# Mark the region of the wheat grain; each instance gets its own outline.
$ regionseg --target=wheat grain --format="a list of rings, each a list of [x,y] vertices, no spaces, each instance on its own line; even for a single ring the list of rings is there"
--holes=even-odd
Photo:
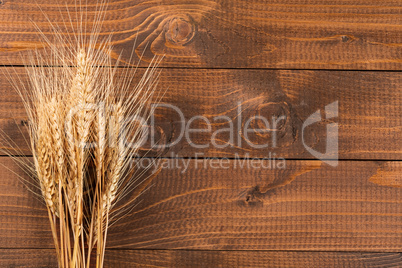
[[[41,123],[42,126],[38,127],[41,129],[40,135],[38,136],[37,143],[36,152],[33,156],[37,158],[35,162],[39,164],[36,168],[38,173],[38,178],[40,182],[43,196],[48,207],[52,212],[56,214],[58,201],[56,183],[54,180],[52,168],[52,156],[53,158],[51,147],[50,149],[51,143],[50,136],[47,129],[48,125],[46,121]],[[47,112],[44,108],[43,112]]]
[[[55,161],[58,171],[55,173],[58,174],[58,183],[64,185],[65,173],[65,150],[64,145],[65,147],[63,136],[64,138],[63,128],[64,130],[63,121],[65,114],[64,108],[64,104],[61,99],[58,102],[54,96],[48,104],[49,110],[49,115],[51,136],[53,140],[53,151],[55,155]]]

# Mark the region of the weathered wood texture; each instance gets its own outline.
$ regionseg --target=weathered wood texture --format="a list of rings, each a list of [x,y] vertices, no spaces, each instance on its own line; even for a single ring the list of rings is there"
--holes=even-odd
[[[106,35],[113,32],[114,58],[123,50],[123,60],[128,59],[136,38],[136,55],[140,55],[145,49],[144,66],[149,62],[153,55],[167,54],[163,66],[182,67],[231,68],[272,68],[400,70],[402,66],[401,36],[402,4],[400,0],[361,0],[357,1],[345,0],[337,0],[329,2],[324,0],[307,0],[302,2],[293,0],[254,0],[250,1],[232,0],[217,0],[131,1],[112,1],[106,14],[102,34]],[[31,18],[46,35],[50,32],[50,27],[40,10],[40,7],[55,25],[61,25],[68,17],[63,1],[36,0],[37,4],[27,0],[4,0],[0,6],[0,64],[21,64],[20,52],[24,55],[35,47],[43,47],[35,27],[30,22]],[[89,21],[96,1],[88,0]],[[74,3],[67,5],[74,21]]]
[[[332,123],[339,123],[339,159],[380,159],[387,160],[402,159],[402,90],[402,73],[388,72],[307,71],[230,70],[201,70],[167,69],[162,71],[160,91],[165,92],[162,103],[176,106],[183,114],[184,121],[177,112],[171,108],[162,107],[156,109],[156,140],[162,137],[164,144],[178,140],[177,144],[164,150],[162,155],[167,156],[194,157],[197,152],[204,157],[268,157],[270,152],[278,157],[305,159],[314,159],[302,142],[303,129],[306,145],[323,154],[326,150],[327,126]],[[25,114],[21,100],[3,75],[0,79],[0,93],[2,97],[0,104],[0,127],[16,144],[25,154],[29,152],[20,132],[26,132],[26,128],[21,121]],[[256,116],[266,117],[272,130],[275,116],[285,118],[277,121],[276,131],[270,131],[266,133],[248,133],[248,140],[244,134],[244,129],[248,120]],[[184,128],[182,124],[197,116],[205,116],[211,123],[211,132],[187,132],[189,139],[184,136],[180,137]],[[320,109],[323,119],[325,107],[336,101],[339,105],[338,117],[327,119],[303,128],[303,124],[310,115]],[[207,130],[204,120],[195,118],[189,127]],[[247,129],[269,129],[261,120],[253,121]],[[16,68],[12,78],[26,80],[22,68]],[[233,141],[226,129],[231,127],[227,120],[217,116],[226,116],[233,120]],[[267,144],[267,148],[256,148],[248,143],[263,145]],[[324,158],[336,158],[336,155],[329,154]],[[219,130],[225,130],[217,135],[212,134]],[[204,149],[193,145],[203,145]],[[219,145],[214,147],[212,140]],[[12,118],[17,118],[16,124]],[[237,131],[240,126],[241,134]]]
[[[402,267],[402,258],[400,253],[377,253],[313,252],[286,252],[264,251],[200,251],[178,250],[107,250],[106,254],[105,267],[121,268],[125,267],[130,268],[158,267],[185,268],[225,267],[229,268],[238,267],[263,268],[268,267],[308,268],[313,267],[326,267],[330,268],[334,267],[367,268],[381,268]],[[49,249],[40,249],[36,250],[28,249],[21,250],[15,249],[0,249],[0,261],[3,267],[23,267],[48,268],[57,266],[53,251]]]
[[[117,222],[111,227],[108,238],[108,248],[133,249],[180,249],[245,250],[356,251],[400,252],[402,247],[402,191],[402,162],[342,161],[336,169],[318,161],[286,161],[286,169],[272,169],[279,166],[264,162],[262,167],[255,164],[238,162],[234,160],[222,162],[220,168],[217,161],[206,161],[190,160],[187,169],[181,159],[168,159],[159,175],[155,178],[153,187],[143,195],[138,204],[127,217]],[[52,240],[45,208],[23,185],[13,173],[25,176],[8,157],[1,157],[0,164],[9,168],[0,168],[1,185],[0,190],[0,248],[52,248]]]

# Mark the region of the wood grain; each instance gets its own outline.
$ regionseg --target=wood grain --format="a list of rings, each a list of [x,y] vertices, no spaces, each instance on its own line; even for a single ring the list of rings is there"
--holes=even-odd
[[[357,1],[345,0],[326,1],[318,0],[295,1],[259,0],[246,1],[238,0],[214,0],[138,1],[112,1],[106,14],[102,32],[104,36],[114,32],[112,43],[115,48],[112,56],[116,59],[123,50],[123,60],[127,60],[134,45],[137,57],[145,50],[143,66],[155,55],[166,55],[163,65],[173,67],[236,68],[346,69],[400,70],[402,66],[401,38],[402,4],[400,0],[361,0]],[[57,1],[37,0],[38,5],[27,0],[4,0],[0,6],[0,64],[22,64],[20,54],[25,55],[35,47],[42,48],[43,44],[30,20],[34,21],[45,34],[50,34],[50,26],[40,9],[46,14],[55,25],[61,25],[68,16],[63,2]],[[88,25],[92,19],[96,1],[88,0]],[[74,1],[67,1],[73,22],[75,18]]]
[[[162,73],[159,91],[165,93],[161,103],[173,105],[182,111],[184,120],[173,108],[160,107],[155,110],[156,140],[162,138],[164,144],[177,141],[176,145],[160,150],[162,155],[168,157],[210,157],[267,157],[274,154],[278,157],[305,159],[314,159],[303,144],[303,135],[307,146],[322,153],[326,152],[327,125],[337,123],[339,127],[339,159],[374,159],[391,160],[402,159],[402,104],[402,73],[392,72],[305,71],[235,70],[210,70],[164,69]],[[22,153],[29,154],[21,132],[26,133],[25,113],[20,99],[5,77],[0,76],[0,127],[6,135],[12,138],[18,148],[22,149]],[[275,129],[264,133],[249,133],[247,139],[244,133],[247,121],[256,116],[266,117],[272,130],[275,117],[283,116],[284,120],[279,120]],[[211,131],[191,133],[180,138],[184,124],[188,125],[191,118],[203,115],[211,124]],[[323,120],[303,129],[303,124],[309,116],[320,110],[323,118],[326,116],[324,112],[326,106],[337,101],[339,105],[338,117]],[[12,75],[12,79],[21,79],[25,84],[26,78],[22,68],[16,68]],[[198,118],[189,125],[191,129],[207,129],[203,120]],[[251,123],[249,129],[268,129],[260,119]],[[232,125],[225,119],[217,116],[226,116],[233,121],[233,141],[227,129]],[[267,148],[255,148],[252,144],[267,145]],[[328,155],[322,158],[336,159],[336,155]],[[220,129],[218,136],[212,134]],[[3,140],[3,148],[8,146]],[[216,142],[217,146],[212,143],[213,138]],[[3,72],[10,70],[2,68]]]
[[[229,268],[238,267],[248,267],[252,268],[275,267],[301,268],[320,267],[326,267],[330,268],[334,267],[369,268],[385,268],[398,267],[402,266],[402,258],[400,253],[383,253],[329,252],[289,252],[267,251],[200,251],[178,250],[107,250],[106,254],[105,267],[127,268],[160,267],[182,268],[207,267],[225,267]],[[22,250],[18,249],[0,249],[0,261],[3,267],[27,267],[44,268],[57,267],[56,259],[54,257],[54,252],[49,249],[26,249]]]
[[[183,112],[183,118],[170,108],[158,108],[155,113],[156,137],[167,143],[177,140],[185,123],[199,115],[211,122],[211,131],[189,134],[191,141],[183,137],[173,146],[154,151],[146,156],[163,158],[134,159],[143,165],[151,164],[164,166],[152,185],[125,218],[113,223],[108,238],[105,267],[376,267],[402,267],[402,112],[402,0],[306,0],[302,1],[288,0],[127,0],[110,2],[101,31],[102,38],[113,33],[111,58],[117,59],[121,53],[123,63],[127,62],[133,50],[135,64],[143,54],[141,67],[146,67],[155,55],[164,55],[160,92],[166,92],[160,102],[176,106]],[[0,0],[0,66],[0,88],[0,151],[4,149],[23,155],[30,154],[25,142],[28,124],[22,103],[6,77],[28,84],[23,68],[16,67],[36,48],[47,49],[32,21],[50,38],[53,34],[46,16],[56,25],[63,25],[69,11],[74,26],[77,20],[74,1],[22,0]],[[46,211],[29,175],[1,151],[0,156],[0,267],[56,267],[52,240]],[[324,159],[342,158],[336,168],[317,160],[306,148],[322,153],[326,151],[327,126],[339,125],[339,154],[324,155]],[[251,132],[248,137],[237,133],[245,127],[247,119],[263,115],[272,125],[272,118],[283,116],[276,129],[267,133]],[[88,26],[92,25],[97,0],[87,0],[84,9],[88,10]],[[327,118],[326,106],[335,102],[339,103],[338,116]],[[305,128],[303,124],[316,111],[324,119]],[[223,117],[233,120],[233,141],[226,130],[215,136],[211,133],[231,126]],[[206,129],[206,123],[196,119],[190,126],[194,129]],[[252,121],[250,129],[266,128],[261,121]],[[257,149],[249,144],[268,144],[267,148]],[[10,136],[11,144],[4,142],[3,136]],[[64,35],[71,34],[70,29],[61,29]],[[210,144],[213,136],[220,146]],[[30,157],[19,157],[24,161],[31,161]],[[261,159],[275,156],[275,161]],[[194,144],[208,146],[197,148]]]
[[[342,161],[336,169],[318,161],[287,161],[285,170],[264,161],[261,166],[229,160],[219,163],[215,160],[204,161],[183,159],[166,159],[161,173],[155,178],[153,187],[144,194],[130,214],[112,226],[108,238],[108,248],[135,249],[254,250],[342,251],[400,252],[402,247],[402,205],[402,189],[389,182],[386,173],[381,173],[384,179],[378,184],[378,174],[385,165],[402,168],[402,162]],[[1,157],[0,164],[5,167],[0,169],[0,248],[53,248],[45,207],[23,185],[15,173],[29,180],[8,157]],[[187,169],[184,164],[183,160],[188,162]]]

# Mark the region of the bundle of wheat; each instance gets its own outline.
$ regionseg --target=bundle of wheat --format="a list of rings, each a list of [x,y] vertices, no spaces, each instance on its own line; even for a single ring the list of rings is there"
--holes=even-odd
[[[34,162],[33,175],[38,181],[48,212],[60,267],[89,267],[91,260],[91,254],[96,248],[96,267],[103,267],[107,232],[110,222],[111,211],[118,200],[123,197],[127,190],[140,177],[132,176],[129,160],[138,153],[141,142],[127,144],[127,136],[132,141],[142,141],[145,131],[142,120],[132,121],[133,117],[147,118],[153,110],[146,107],[155,92],[160,72],[158,66],[162,57],[155,58],[140,80],[134,84],[135,68],[121,68],[122,75],[117,75],[118,63],[113,68],[112,59],[111,37],[100,38],[101,27],[107,4],[103,2],[98,4],[91,23],[86,23],[87,15],[81,3],[76,3],[75,20],[66,9],[71,21],[60,25],[49,22],[52,26],[53,32],[51,40],[45,33],[41,35],[47,45],[45,50],[38,50],[29,57],[26,68],[30,83],[28,88],[24,88],[16,81],[12,81],[23,100],[29,119],[30,143]],[[129,114],[131,118],[129,125],[125,119]]]

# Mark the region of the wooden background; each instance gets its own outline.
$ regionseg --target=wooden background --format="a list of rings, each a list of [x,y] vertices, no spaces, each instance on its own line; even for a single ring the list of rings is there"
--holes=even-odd
[[[123,50],[123,60],[127,60],[136,39],[135,61],[141,51],[145,51],[142,67],[146,67],[153,55],[166,54],[161,80],[161,90],[167,90],[162,102],[177,105],[184,112],[186,120],[198,114],[210,119],[221,114],[236,119],[236,107],[241,103],[244,118],[256,115],[285,115],[287,119],[278,131],[278,148],[256,149],[247,146],[239,147],[196,149],[183,140],[163,154],[166,159],[190,160],[189,170],[164,169],[155,180],[155,184],[129,216],[111,227],[106,254],[106,267],[402,267],[402,90],[402,0],[173,0],[137,1],[111,1],[105,19],[103,34],[113,33],[114,58]],[[56,267],[53,245],[45,207],[25,188],[15,174],[25,175],[6,155],[0,158],[0,267]],[[13,75],[25,81],[21,59],[41,43],[31,18],[46,35],[51,31],[41,11],[47,13],[53,22],[60,23],[64,5],[52,0],[0,0],[0,62],[2,71],[8,71],[16,65]],[[339,101],[339,117],[311,126],[305,134],[311,147],[318,151],[325,152],[326,124],[339,123],[339,165],[335,168],[315,159],[301,144],[301,127],[307,117],[335,101]],[[0,78],[0,127],[28,155],[22,136],[26,131],[24,107],[3,74]],[[270,151],[286,159],[286,169],[235,168],[236,157],[266,158]],[[158,115],[160,128],[167,137],[175,138],[180,121],[176,114],[161,110]],[[200,168],[192,157],[201,152],[204,157],[229,158],[230,169]],[[202,145],[212,138],[207,132],[192,135],[193,140]],[[220,129],[222,124],[212,124],[212,131]],[[202,121],[194,121],[194,127],[202,127]],[[90,0],[88,6],[90,11],[95,1]]]

